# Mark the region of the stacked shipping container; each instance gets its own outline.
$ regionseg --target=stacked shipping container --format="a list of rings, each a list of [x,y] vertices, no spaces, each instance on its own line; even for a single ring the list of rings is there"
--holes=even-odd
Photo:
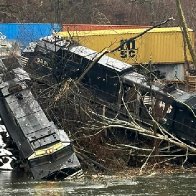
[[[184,63],[185,59],[184,43],[181,28],[177,27],[171,28],[155,28],[137,39],[133,42],[126,45],[119,50],[109,55],[114,58],[124,61],[131,64],[148,64],[150,61],[155,64],[169,64]],[[99,52],[106,48],[110,51],[120,45],[121,41],[123,41],[142,33],[145,29],[141,28],[139,29],[127,29],[107,30],[85,31],[67,31],[57,33],[62,37],[67,38],[71,37],[80,44],[94,50]],[[193,31],[189,28],[189,34],[191,38],[192,43],[194,43],[194,35]],[[186,52],[188,61],[192,62],[190,54],[186,47]]]
[[[6,39],[14,40],[20,43],[21,46],[24,47],[28,45],[30,43],[28,42],[33,42],[38,40],[42,37],[52,35],[50,34],[54,31],[58,31],[61,29],[61,25],[60,24],[44,23],[0,23],[0,32],[6,36],[8,38]]]
[[[132,29],[143,28],[147,28],[151,26],[132,25],[108,25],[92,24],[62,24],[62,31],[87,31],[102,30],[123,29]]]
[[[150,62],[155,65],[156,69],[165,74],[165,80],[184,80],[184,65],[185,59],[191,63],[192,59],[187,47],[185,47],[181,28],[177,27],[173,27],[171,28],[155,28],[136,40],[123,46],[115,52],[108,55],[112,57],[133,65],[143,64],[147,64]],[[99,52],[106,48],[111,50],[120,45],[121,42],[137,35],[150,26],[124,25],[106,25],[84,24],[62,24],[62,31],[58,33],[61,37],[68,38],[72,37],[75,41],[82,45]],[[0,23],[0,30],[8,39],[15,40],[20,43],[22,47],[27,46],[29,42],[36,41],[45,36],[51,35],[53,31],[59,31],[61,28],[61,24],[41,23]],[[194,33],[190,28],[189,33],[193,46],[194,40]]]
[[[156,71],[160,76],[162,78],[170,82],[178,82],[185,81],[185,76],[186,72],[185,65],[185,60],[192,64],[192,58],[187,47],[185,46],[182,31],[180,27],[170,27],[166,28],[155,28],[150,31],[137,39],[121,47],[119,50],[107,55],[133,65],[147,65],[150,61],[154,66],[152,71]],[[130,26],[130,28],[124,29],[117,29],[93,30],[83,31],[85,30],[59,32],[58,35],[67,39],[70,37],[81,45],[82,45],[99,52],[105,49],[112,50],[118,46],[119,46],[121,42],[129,39],[141,33],[145,30],[145,27],[135,28]],[[194,45],[194,33],[192,29],[188,29],[189,34],[193,45]]]

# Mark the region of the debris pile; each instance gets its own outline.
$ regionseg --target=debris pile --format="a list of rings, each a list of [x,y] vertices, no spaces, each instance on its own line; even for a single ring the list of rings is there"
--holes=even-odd
[[[32,75],[50,75],[50,81],[42,83],[35,93],[47,114],[64,128],[69,130],[71,137],[75,142],[75,146],[78,155],[82,163],[88,167],[106,170],[113,168],[124,167],[133,165],[143,167],[150,161],[163,163],[173,160],[177,160],[182,164],[191,162],[196,153],[195,142],[195,125],[196,121],[195,112],[195,101],[196,95],[178,89],[174,86],[164,84],[152,77],[148,78],[143,75],[136,72],[133,66],[103,55],[83,46],[79,46],[69,41],[58,38],[53,39],[47,38],[38,42],[33,53],[31,53],[32,60],[28,66],[33,68]],[[36,73],[35,67],[43,66],[43,69]],[[47,101],[41,97],[48,97]],[[52,84],[49,82],[56,81]]]

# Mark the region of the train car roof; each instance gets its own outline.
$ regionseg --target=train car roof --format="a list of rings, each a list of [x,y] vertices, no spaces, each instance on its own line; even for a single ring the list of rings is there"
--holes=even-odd
[[[123,77],[124,81],[128,84],[130,83],[138,85],[145,88],[150,88],[149,84],[147,82],[147,78],[143,75],[136,72],[130,72],[132,73],[125,74]],[[151,88],[153,91],[159,91],[160,93],[161,88],[158,86],[152,85]]]
[[[165,91],[166,87],[164,84],[156,85],[152,85],[151,88],[147,81],[146,77],[136,72],[131,72],[133,73],[129,73],[123,76],[124,82],[125,80],[128,85],[129,81],[131,83],[133,83],[147,89],[152,89],[152,91],[156,92],[163,95],[164,96],[175,101],[176,102],[181,103],[181,104],[194,110],[196,110],[196,93],[190,93],[183,91],[179,89],[174,88],[172,91],[168,92]]]
[[[132,65],[128,64],[113,58],[106,55],[105,55],[97,62],[100,64],[109,68],[117,71],[118,72],[126,71],[127,70],[132,68]],[[74,46],[69,49],[70,53],[71,52],[92,61],[99,55],[99,53],[86,47],[82,46]]]
[[[45,38],[38,42],[37,45],[37,46],[42,48],[42,52],[47,53],[47,49],[49,51],[57,52],[61,49],[62,50],[70,51],[72,53],[80,56],[92,61],[100,54],[98,52],[83,46],[69,46],[69,43],[65,40],[58,40],[58,37],[55,45],[55,41],[54,37],[50,36],[50,37]],[[100,64],[114,70],[118,72],[125,72],[128,70],[132,69],[132,65],[129,64],[113,58],[106,55],[105,55],[97,62]]]

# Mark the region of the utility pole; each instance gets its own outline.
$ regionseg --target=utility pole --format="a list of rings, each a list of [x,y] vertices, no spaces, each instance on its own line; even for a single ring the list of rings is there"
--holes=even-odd
[[[182,8],[181,2],[180,0],[176,0],[176,4],[178,13],[180,20],[181,26],[182,26],[186,42],[191,55],[193,62],[195,70],[196,68],[196,54],[193,47],[191,43],[191,39],[188,33],[188,29],[184,14]]]

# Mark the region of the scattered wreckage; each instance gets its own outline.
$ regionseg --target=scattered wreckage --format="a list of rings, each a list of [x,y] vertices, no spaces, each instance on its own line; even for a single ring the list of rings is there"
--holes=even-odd
[[[65,80],[70,78],[81,81],[87,87],[94,92],[97,97],[105,103],[107,107],[107,111],[105,115],[118,112],[120,118],[129,118],[130,113],[135,120],[144,126],[153,126],[154,119],[170,133],[173,134],[187,143],[195,146],[196,140],[196,134],[195,129],[196,119],[195,115],[196,95],[177,89],[173,85],[169,86],[161,84],[152,77],[146,77],[136,72],[133,66],[107,56],[103,56],[97,60],[98,53],[88,48],[72,43],[72,40],[62,40],[61,38],[50,36],[39,41],[30,48],[26,48],[22,53],[27,57],[29,57],[34,65],[40,67],[44,74],[48,73],[53,74],[57,81]],[[80,173],[80,164],[74,152],[69,139],[64,131],[59,130],[53,123],[49,121],[38,103],[33,96],[28,85],[31,79],[26,71],[22,68],[25,58],[21,59],[12,58],[3,56],[0,61],[1,65],[1,77],[0,92],[1,96],[0,103],[0,115],[5,125],[11,139],[15,144],[20,154],[16,154],[16,159],[22,162],[29,170],[35,179],[63,178],[72,174]]]
[[[12,156],[16,157],[15,164],[10,162],[9,166],[3,168],[10,169],[23,166],[29,172],[30,172],[35,179],[63,179],[71,175],[75,175],[76,174],[81,175],[82,173],[80,165],[73,148],[70,140],[64,130],[60,130],[55,126],[53,122],[49,121],[39,104],[35,99],[30,89],[30,84],[31,80],[27,72],[23,68],[24,58],[6,53],[6,51],[10,52],[12,48],[11,46],[11,42],[6,41],[5,39],[1,39],[1,51],[2,51],[0,59],[0,77],[1,81],[0,86],[0,114],[2,121],[6,128],[12,143],[11,153],[9,153],[4,149],[5,145],[1,145],[0,163],[8,163],[8,158]],[[1,133],[3,141],[5,138]],[[4,142],[7,146],[8,143]],[[0,164],[0,170],[2,168]]]
[[[99,99],[104,100],[109,111],[117,112],[123,117],[128,117],[128,112],[139,122],[144,125],[153,126],[154,119],[170,133],[176,136],[189,144],[195,145],[196,141],[196,118],[195,114],[196,106],[196,93],[189,93],[176,88],[174,85],[164,85],[154,78],[153,74],[147,77],[136,72],[133,66],[112,58],[105,55],[97,61],[95,59],[99,54],[89,48],[72,43],[72,40],[64,40],[58,37],[51,36],[41,39],[34,48],[30,50],[26,49],[25,54],[33,59],[33,64],[43,67],[45,72],[50,72],[52,68],[52,73],[59,81],[70,78],[81,81],[86,86],[94,92]]]

